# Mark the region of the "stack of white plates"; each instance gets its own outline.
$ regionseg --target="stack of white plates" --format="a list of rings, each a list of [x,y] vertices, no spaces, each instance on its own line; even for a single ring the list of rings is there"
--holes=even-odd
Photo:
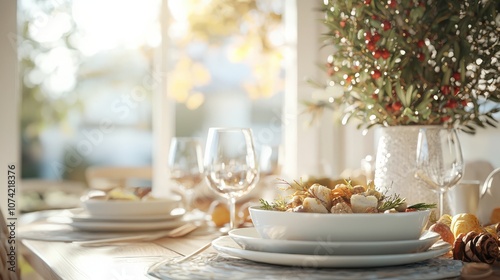
[[[390,241],[330,241],[318,239],[317,241],[303,240],[291,240],[262,238],[255,228],[244,228],[230,231],[229,235],[218,238],[212,244],[215,249],[232,256],[258,262],[273,264],[306,267],[371,267],[399,265],[422,261],[440,256],[448,252],[451,246],[447,243],[440,240],[439,234],[425,230],[419,239]]]
[[[183,208],[176,208],[167,213],[149,214],[141,214],[133,215],[108,215],[104,214],[94,215],[89,213],[86,209],[80,208],[64,210],[63,214],[59,217],[59,221],[70,225],[78,229],[88,231],[141,231],[167,229],[178,227],[186,222],[183,217],[186,212]]]
[[[180,196],[174,195],[166,198],[157,198],[145,200],[106,200],[95,198],[88,198],[83,200],[83,208],[79,208],[66,210],[61,214],[51,220],[66,223],[78,229],[88,231],[141,231],[167,229],[177,227],[186,222],[183,218],[186,211],[179,207],[181,200]]]

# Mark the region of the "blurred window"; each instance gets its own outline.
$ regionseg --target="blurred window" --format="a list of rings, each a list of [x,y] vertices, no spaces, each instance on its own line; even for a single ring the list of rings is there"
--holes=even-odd
[[[92,165],[150,165],[152,161],[152,96],[162,85],[155,67],[161,53],[162,40],[169,40],[165,52],[168,56],[167,75],[168,95],[176,101],[176,136],[204,136],[209,126],[249,126],[253,128],[258,143],[264,145],[280,144],[281,137],[281,109],[283,90],[282,48],[284,44],[282,17],[284,0],[250,0],[246,1],[226,0],[198,1],[158,0],[53,0],[49,1],[21,0],[18,7],[19,21],[19,53],[22,97],[21,120],[23,178],[67,179],[82,180],[85,167]],[[162,38],[162,20],[166,22],[168,38]]]
[[[283,54],[284,40],[284,26],[282,18],[284,7],[284,0],[259,0],[245,1],[223,0],[201,1],[184,1],[168,0],[169,15],[168,30],[168,95],[176,101],[176,115],[175,136],[196,136],[204,138],[210,126],[238,126],[249,127],[253,129],[257,146],[272,146],[279,145],[281,138],[281,119],[284,84]]]

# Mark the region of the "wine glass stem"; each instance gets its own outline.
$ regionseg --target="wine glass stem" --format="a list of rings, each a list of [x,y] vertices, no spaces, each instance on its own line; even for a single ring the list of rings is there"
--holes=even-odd
[[[444,193],[445,192],[442,191],[438,192],[439,204],[439,210],[437,219],[438,219],[443,215],[444,211]]]
[[[191,212],[193,209],[193,204],[194,190],[192,189],[185,189],[184,193],[185,195],[185,208],[186,212]]]
[[[236,227],[236,198],[232,197],[231,196],[228,200],[230,213],[230,229],[235,229]]]

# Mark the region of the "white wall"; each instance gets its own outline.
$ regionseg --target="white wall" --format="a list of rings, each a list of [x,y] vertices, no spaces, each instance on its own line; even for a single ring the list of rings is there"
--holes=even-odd
[[[495,168],[500,167],[500,128],[493,128],[489,127],[485,129],[478,129],[475,135],[460,133],[459,135],[461,142],[463,153],[464,158],[466,161],[485,160],[489,161],[493,166]]]
[[[1,59],[0,68],[0,187],[0,203],[2,212],[6,217],[11,215],[7,212],[8,198],[15,199],[19,198],[19,184],[21,176],[21,169],[19,157],[19,136],[18,119],[20,95],[19,96],[17,81],[17,50],[16,46],[17,42],[16,1],[0,1],[0,55]],[[9,165],[15,165],[15,170],[16,184],[17,188],[16,193],[17,197],[8,197],[8,180],[7,175]],[[16,212],[18,203],[15,203]]]

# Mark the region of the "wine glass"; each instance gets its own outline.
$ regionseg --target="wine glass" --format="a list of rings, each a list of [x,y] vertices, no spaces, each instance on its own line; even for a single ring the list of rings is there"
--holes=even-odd
[[[277,178],[281,174],[283,151],[281,145],[262,145],[261,148],[259,160],[260,177],[259,182],[256,188],[258,188],[260,197],[266,200],[274,200],[277,195],[278,195],[277,190],[274,186]]]
[[[250,192],[255,186],[259,178],[259,171],[257,163],[257,158],[254,146],[252,132],[250,128],[209,128],[205,152],[204,164],[206,180],[210,188],[219,195],[227,199],[229,205],[230,215],[230,220],[229,229],[234,229],[236,226],[235,222],[236,216],[236,199]]]
[[[191,137],[173,137],[170,146],[168,160],[168,164],[170,172],[170,178],[178,183],[183,190],[184,194],[185,208],[189,213],[193,208],[193,201],[194,189],[201,181],[203,177],[203,171],[202,150],[200,142],[197,138]]]
[[[459,182],[463,174],[464,169],[464,165],[460,143],[456,130],[452,128],[436,127],[426,127],[419,130],[416,155],[416,161],[417,165],[415,177],[423,181],[430,189],[438,194],[438,199],[439,207],[438,218],[444,214],[444,195],[448,189],[452,187]]]
[[[262,145],[259,160],[260,176],[263,177],[273,176],[279,174],[281,171],[281,167],[280,162],[282,154],[282,150],[281,146],[277,145]]]

